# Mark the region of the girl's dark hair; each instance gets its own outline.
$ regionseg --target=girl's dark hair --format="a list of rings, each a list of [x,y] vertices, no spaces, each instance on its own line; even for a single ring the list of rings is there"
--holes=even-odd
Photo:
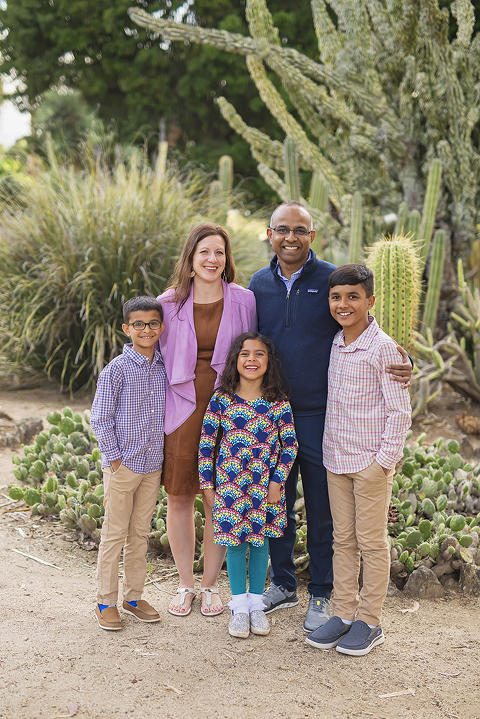
[[[239,354],[243,347],[244,342],[248,340],[257,340],[264,344],[268,352],[268,360],[267,369],[263,377],[262,390],[263,397],[269,402],[275,402],[281,399],[288,399],[281,376],[280,366],[275,347],[271,340],[261,334],[253,332],[244,332],[235,338],[231,346],[226,359],[225,369],[222,374],[219,391],[233,397],[240,380],[240,378],[237,368],[237,362]]]
[[[209,237],[217,235],[223,239],[225,246],[225,258],[226,262],[222,277],[227,283],[238,282],[237,276],[228,233],[222,226],[207,222],[199,225],[191,231],[186,241],[179,259],[175,267],[167,289],[173,288],[174,292],[171,299],[180,309],[186,301],[190,294],[192,281],[191,274],[192,270],[193,258],[197,245],[200,241]]]

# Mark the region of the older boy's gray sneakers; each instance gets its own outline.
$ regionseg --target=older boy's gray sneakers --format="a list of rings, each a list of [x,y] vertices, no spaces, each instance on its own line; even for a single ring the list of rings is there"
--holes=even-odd
[[[350,629],[350,625],[345,624],[339,617],[333,616],[322,626],[317,629],[308,636],[305,641],[312,646],[325,650],[333,648],[338,645],[341,639],[347,634]]]
[[[325,624],[330,618],[330,600],[325,597],[315,597],[311,594],[310,597],[309,604],[306,617],[303,626],[304,631],[309,633],[314,631]]]
[[[351,627],[349,632],[345,635],[337,645],[336,650],[341,653],[356,656],[362,656],[370,652],[375,646],[383,643],[386,640],[380,625],[372,629],[364,622],[359,620],[354,622]]]
[[[288,608],[296,606],[299,601],[295,590],[292,592],[288,592],[283,586],[272,583],[267,590],[263,593],[263,601],[266,607],[264,610],[265,614],[283,608]]]

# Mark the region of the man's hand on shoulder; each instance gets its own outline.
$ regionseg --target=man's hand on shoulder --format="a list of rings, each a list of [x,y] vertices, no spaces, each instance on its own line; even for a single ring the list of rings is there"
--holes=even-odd
[[[386,372],[390,374],[392,380],[402,383],[402,387],[406,389],[410,386],[410,381],[413,369],[411,360],[408,354],[401,346],[397,344],[397,348],[403,358],[403,364],[390,364],[386,366]]]

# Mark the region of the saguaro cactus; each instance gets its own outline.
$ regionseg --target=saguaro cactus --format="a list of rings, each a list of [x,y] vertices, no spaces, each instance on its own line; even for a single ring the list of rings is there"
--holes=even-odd
[[[373,312],[380,327],[406,349],[410,349],[413,341],[413,335],[417,318],[420,293],[420,260],[414,246],[407,236],[401,235],[394,235],[389,237],[385,237],[373,244],[367,255],[367,265],[374,271],[375,281],[375,292],[376,300]]]

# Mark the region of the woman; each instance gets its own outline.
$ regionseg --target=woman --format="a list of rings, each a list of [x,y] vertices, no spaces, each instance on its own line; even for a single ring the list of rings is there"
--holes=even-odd
[[[219,385],[228,350],[234,338],[244,331],[256,331],[257,321],[254,293],[236,284],[236,273],[227,232],[220,226],[205,222],[195,228],[188,237],[174,272],[170,287],[158,298],[164,309],[165,329],[159,340],[167,375],[164,461],[162,479],[167,495],[167,526],[170,545],[180,579],[176,597],[170,603],[168,611],[178,616],[188,616],[195,595],[193,569],[195,543],[194,500],[199,491],[198,450],[203,417],[215,387]],[[201,613],[207,616],[218,614],[224,609],[218,593],[217,580],[225,555],[225,547],[213,543],[212,510],[204,496],[205,518],[204,541],[204,572],[201,585],[202,601]]]

